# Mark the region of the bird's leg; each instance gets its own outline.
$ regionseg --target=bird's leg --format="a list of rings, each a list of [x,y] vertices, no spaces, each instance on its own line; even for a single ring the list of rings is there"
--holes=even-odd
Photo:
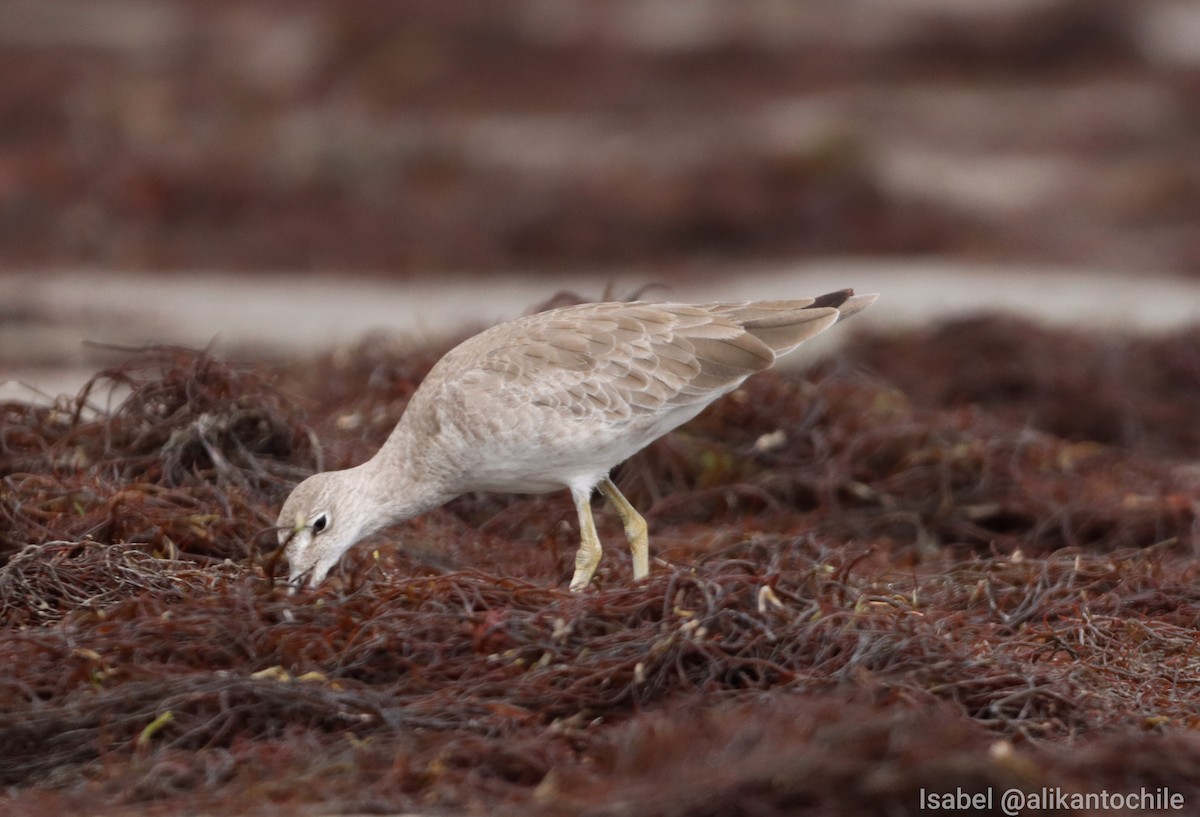
[[[578,515],[581,541],[575,558],[576,568],[568,590],[579,593],[587,587],[600,561],[602,550],[593,519],[590,502],[591,490],[583,491],[572,488],[571,491]]]
[[[629,543],[633,559],[633,574],[636,581],[648,576],[648,526],[644,519],[621,493],[611,479],[606,477],[598,486],[612,504],[622,520],[626,537]]]

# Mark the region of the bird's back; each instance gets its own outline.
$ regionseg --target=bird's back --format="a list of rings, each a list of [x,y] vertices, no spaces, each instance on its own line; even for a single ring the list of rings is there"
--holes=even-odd
[[[698,414],[703,408],[840,318],[869,304],[874,299],[845,290],[818,298],[788,301],[692,304],[628,302],[584,304],[528,315],[488,329],[455,347],[433,368],[413,398],[395,434],[420,436],[424,455],[462,490],[549,491],[575,480],[598,478],[648,443]]]

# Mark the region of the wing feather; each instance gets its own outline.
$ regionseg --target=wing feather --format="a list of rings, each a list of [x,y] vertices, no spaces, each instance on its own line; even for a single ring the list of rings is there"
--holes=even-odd
[[[593,412],[630,418],[669,413],[675,409],[704,404],[735,388],[750,375],[771,367],[777,358],[838,320],[840,304],[858,310],[874,299],[845,290],[816,298],[783,301],[699,304],[603,303],[566,307],[523,317],[491,328],[454,348],[430,373],[431,378],[470,380],[475,392],[562,410],[578,417]]]

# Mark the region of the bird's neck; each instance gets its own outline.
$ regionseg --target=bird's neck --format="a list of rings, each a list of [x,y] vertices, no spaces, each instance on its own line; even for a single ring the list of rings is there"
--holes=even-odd
[[[438,474],[427,468],[416,441],[402,418],[392,434],[374,457],[357,467],[363,471],[358,483],[373,492],[372,498],[383,515],[381,527],[414,517],[443,504],[455,495],[446,490]]]

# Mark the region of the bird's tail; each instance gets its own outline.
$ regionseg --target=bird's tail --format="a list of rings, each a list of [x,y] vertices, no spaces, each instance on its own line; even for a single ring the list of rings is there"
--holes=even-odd
[[[844,289],[813,298],[781,301],[764,301],[716,304],[709,307],[711,311],[725,315],[742,325],[745,329],[772,349],[776,356],[787,354],[806,340],[824,331],[840,319],[856,313],[866,308],[878,298],[877,294],[855,295],[852,289]]]

